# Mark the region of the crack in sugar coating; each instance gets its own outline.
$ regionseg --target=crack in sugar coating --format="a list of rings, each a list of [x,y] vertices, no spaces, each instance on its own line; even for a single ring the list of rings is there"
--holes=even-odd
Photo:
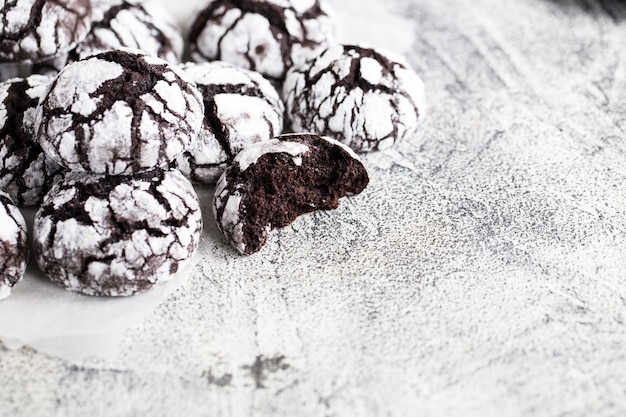
[[[7,297],[10,293],[11,288],[23,277],[26,267],[28,256],[28,250],[26,226],[23,216],[14,204],[9,195],[0,190],[0,225],[3,225],[0,229],[0,300]]]
[[[283,88],[283,93],[288,117],[294,130],[310,131],[333,137],[359,152],[385,148],[415,133],[420,118],[425,109],[424,88],[421,79],[404,64],[370,48],[348,45],[338,45],[329,48],[312,61],[288,72]]]
[[[33,247],[38,266],[51,280],[68,289],[94,295],[126,296],[145,291],[158,283],[166,281],[186,264],[197,250],[202,228],[202,221],[198,197],[188,180],[178,170],[155,170],[129,176],[107,176],[85,173],[69,173],[64,180],[54,186],[35,217]]]
[[[61,165],[73,170],[109,174],[130,174],[168,165],[186,149],[197,136],[203,117],[203,105],[201,95],[181,70],[160,59],[137,50],[118,50],[100,53],[69,65],[62,70],[51,85],[48,94],[41,100],[37,110],[37,137],[45,152]]]
[[[135,48],[157,56],[173,64],[179,64],[183,49],[183,40],[182,35],[176,25],[167,13],[156,3],[145,3],[139,0],[98,0],[92,2],[93,14],[93,20],[90,31],[80,43],[70,52],[33,65],[33,72],[46,74],[51,73],[57,73],[67,64],[78,60],[96,52],[117,49],[122,47]]]
[[[93,2],[94,14],[98,11],[104,12],[100,19],[95,19],[92,28],[86,37],[76,48],[77,55],[82,57],[99,50],[117,49],[121,47],[136,48],[155,55],[173,64],[180,63],[183,47],[183,40],[182,35],[167,13],[160,8],[157,3],[146,3],[136,0],[100,0]]]
[[[268,0],[214,0],[208,2],[204,8],[198,12],[194,19],[188,36],[192,58],[197,61],[206,61],[221,60],[230,62],[242,67],[257,71],[277,82],[283,79],[288,68],[312,55],[319,48],[329,43],[333,36],[334,29],[325,9],[325,2],[318,0],[305,1],[299,0],[274,1]]]
[[[91,6],[89,0],[16,0],[4,2],[0,9],[0,62],[39,61],[45,59],[72,48],[86,35],[91,23]]]
[[[272,84],[258,73],[239,68],[227,63],[219,62],[186,64],[183,68],[199,89],[204,99],[205,114],[203,127],[194,145],[177,160],[177,165],[185,174],[195,181],[205,183],[214,183],[236,154],[249,144],[272,138],[280,134],[282,130],[284,106]]]
[[[62,168],[48,157],[44,153],[34,137],[34,114],[37,104],[45,89],[50,82],[51,78],[37,75],[33,75],[25,79],[16,78],[0,84],[0,188],[9,194],[17,206],[34,206],[41,203],[45,194],[55,182],[62,177]]]
[[[340,198],[348,194],[357,194],[364,190],[369,181],[366,170],[355,154],[339,143],[316,135],[292,134],[269,141],[255,144],[245,149],[237,156],[229,169],[220,177],[215,193],[213,210],[218,226],[230,242],[242,253],[251,254],[260,250],[266,241],[270,230],[287,226],[299,216],[314,211],[338,208]]]

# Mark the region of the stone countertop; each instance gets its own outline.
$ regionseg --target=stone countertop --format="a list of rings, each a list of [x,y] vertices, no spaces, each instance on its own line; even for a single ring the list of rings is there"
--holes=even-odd
[[[209,212],[212,189],[200,189],[206,224],[198,261],[187,279],[145,319],[127,331],[116,358],[68,360],[50,356],[26,347],[14,351],[0,346],[0,416],[526,416],[618,416],[626,414],[626,26],[626,3],[615,0],[448,0],[392,0],[388,6],[415,24],[407,58],[427,84],[430,109],[418,135],[388,150],[363,156],[372,181],[364,193],[343,200],[338,210],[304,216],[291,226],[275,233],[260,254],[242,258],[219,235]]]

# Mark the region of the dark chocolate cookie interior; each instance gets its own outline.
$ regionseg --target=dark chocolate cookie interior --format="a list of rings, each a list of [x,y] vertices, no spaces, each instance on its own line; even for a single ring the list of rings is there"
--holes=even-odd
[[[313,136],[301,135],[297,140],[310,146],[310,151],[302,156],[302,163],[299,167],[294,161],[292,156],[286,153],[269,153],[260,157],[258,161],[243,172],[232,174],[241,176],[240,181],[246,184],[245,196],[240,206],[245,210],[245,222],[248,226],[243,228],[243,242],[248,254],[256,252],[262,247],[266,239],[265,229],[269,225],[271,229],[287,226],[299,216],[313,211],[334,209],[338,207],[340,198],[350,193],[355,194],[359,193],[367,186],[369,179],[366,171],[361,162],[339,146]]]

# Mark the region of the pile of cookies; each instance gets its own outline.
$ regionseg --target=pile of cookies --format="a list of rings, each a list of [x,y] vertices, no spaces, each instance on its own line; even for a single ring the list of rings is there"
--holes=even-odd
[[[32,254],[42,272],[66,289],[93,295],[123,296],[139,293],[167,280],[188,263],[196,252],[202,231],[200,204],[191,182],[216,185],[212,212],[219,228],[238,251],[247,255],[260,251],[272,229],[290,224],[302,213],[337,208],[339,197],[364,191],[370,178],[355,152],[383,149],[415,133],[425,107],[423,82],[401,59],[368,47],[336,43],[333,23],[323,0],[206,0],[195,12],[186,36],[190,61],[183,63],[183,36],[171,18],[155,4],[140,0],[17,0],[0,6],[2,20],[0,46],[0,78],[22,73],[0,83],[0,258],[0,300],[23,275],[28,257],[25,223],[17,207],[38,206],[33,229]]]

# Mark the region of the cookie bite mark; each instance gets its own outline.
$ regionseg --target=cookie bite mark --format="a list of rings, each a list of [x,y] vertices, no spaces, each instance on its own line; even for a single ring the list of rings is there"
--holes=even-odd
[[[234,247],[244,254],[252,254],[259,251],[265,243],[271,230],[289,225],[300,215],[318,210],[330,210],[338,207],[339,199],[348,194],[357,194],[364,190],[369,181],[366,170],[353,152],[334,140],[307,134],[292,134],[252,145],[239,153],[228,170],[220,177],[215,193],[213,210],[218,226]]]
[[[203,116],[203,105],[200,93],[179,69],[158,58],[137,50],[125,49],[99,53],[66,66],[54,80],[47,94],[41,101],[37,110],[37,135],[42,148],[59,164],[75,171],[109,174],[130,174],[167,166],[190,145],[195,138],[201,125]]]

